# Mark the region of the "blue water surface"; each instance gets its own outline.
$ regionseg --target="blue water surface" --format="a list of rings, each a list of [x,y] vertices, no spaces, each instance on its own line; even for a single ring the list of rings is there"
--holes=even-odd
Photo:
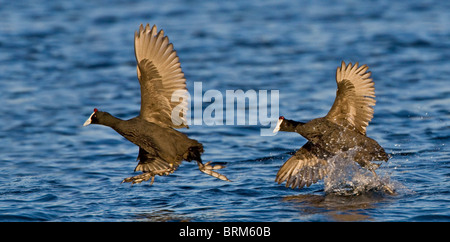
[[[145,1],[1,1],[0,20],[0,221],[450,221],[450,40],[450,1],[256,1],[224,1],[220,2],[195,0]],[[377,140],[393,157],[379,168],[379,175],[397,190],[396,196],[380,192],[368,192],[350,196],[326,193],[323,181],[301,190],[293,190],[273,182],[279,167],[307,141],[298,134],[279,133],[275,136],[261,136],[258,125],[191,125],[189,130],[181,130],[205,145],[204,161],[212,160],[228,166],[222,172],[234,182],[228,183],[202,174],[194,163],[184,162],[174,174],[157,178],[151,187],[148,183],[136,185],[121,184],[122,179],[133,175],[138,148],[106,126],[81,126],[95,107],[125,119],[135,117],[139,111],[140,96],[133,45],[134,32],[141,23],[155,24],[164,29],[178,53],[191,92],[195,82],[202,82],[202,90],[280,90],[279,113],[291,119],[305,121],[326,115],[333,102],[336,90],[335,71],[341,60],[369,65],[376,86],[377,103],[373,120],[368,127],[368,136]]]

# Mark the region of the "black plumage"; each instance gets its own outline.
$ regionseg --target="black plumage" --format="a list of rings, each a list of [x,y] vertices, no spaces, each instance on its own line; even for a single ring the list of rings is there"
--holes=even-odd
[[[174,129],[186,127],[187,97],[186,80],[180,66],[179,59],[163,30],[157,32],[156,26],[151,27],[147,24],[145,28],[141,25],[139,30],[135,35],[135,52],[137,63],[137,72],[141,90],[141,106],[140,113],[137,117],[127,120],[122,120],[107,113],[95,109],[84,125],[97,124],[108,126],[139,147],[138,164],[134,171],[142,171],[142,174],[124,179],[123,182],[139,183],[151,179],[153,184],[155,175],[167,175],[172,173],[176,170],[183,160],[190,161],[195,160],[202,172],[220,179],[229,181],[225,176],[213,171],[225,167],[219,165],[211,166],[209,162],[203,165],[201,155],[204,151],[203,144]]]
[[[371,161],[388,161],[389,156],[376,141],[366,136],[366,128],[373,116],[373,107],[375,103],[375,97],[374,86],[366,65],[360,66],[343,63],[336,71],[337,91],[335,101],[331,109],[325,117],[314,119],[305,123],[286,119],[281,115],[274,131],[297,132],[309,141],[286,161],[277,173],[276,182],[281,183],[286,181],[286,186],[303,188],[322,179],[326,176],[330,166],[329,159],[337,154],[351,150],[354,150],[353,160],[363,167],[369,169],[376,176],[375,170],[380,165]]]

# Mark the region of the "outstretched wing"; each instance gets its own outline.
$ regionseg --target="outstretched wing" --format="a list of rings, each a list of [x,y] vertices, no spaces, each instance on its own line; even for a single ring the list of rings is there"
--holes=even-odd
[[[294,155],[285,162],[278,172],[275,181],[280,184],[286,180],[286,187],[290,187],[293,188],[297,187],[300,189],[306,185],[308,187],[312,184],[324,178],[327,173],[328,169],[328,164],[327,159],[330,155],[325,151],[316,146],[311,142],[307,142],[304,146],[297,151]]]
[[[359,67],[357,62],[354,66],[350,62],[346,67],[345,62],[342,62],[341,67],[337,67],[336,76],[337,88],[336,97],[333,106],[325,117],[327,119],[337,124],[354,129],[362,134],[366,135],[366,127],[371,120],[374,112],[373,107],[376,103],[375,98],[375,90],[373,81],[370,77],[371,73],[367,71],[369,66],[363,65]]]
[[[141,171],[145,173],[151,173],[154,175],[167,175],[173,173],[178,167],[181,163],[182,161],[181,160],[177,162],[173,163],[170,163],[164,160],[160,157],[155,154],[157,153],[149,152],[148,152],[142,148],[139,148],[139,153],[138,158],[139,162],[134,171]]]
[[[162,126],[177,128],[187,127],[186,115],[188,106],[188,92],[186,86],[186,80],[181,69],[178,56],[167,36],[164,36],[164,31],[160,30],[158,33],[155,24],[152,28],[147,24],[145,28],[141,24],[139,31],[135,33],[135,52],[137,63],[137,73],[141,88],[141,104],[140,117],[150,122],[156,123]]]

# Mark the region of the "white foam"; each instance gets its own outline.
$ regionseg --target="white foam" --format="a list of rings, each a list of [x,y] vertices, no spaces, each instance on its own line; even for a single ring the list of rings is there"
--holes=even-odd
[[[324,180],[324,188],[326,193],[341,195],[357,195],[371,191],[385,191],[387,188],[395,192],[395,182],[392,182],[389,174],[385,174],[378,171],[376,176],[370,171],[362,167],[353,160],[356,150],[348,150],[350,151],[340,153],[329,160],[328,174]]]

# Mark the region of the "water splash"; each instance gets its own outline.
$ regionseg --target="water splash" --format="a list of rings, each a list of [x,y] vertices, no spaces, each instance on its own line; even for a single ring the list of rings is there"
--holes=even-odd
[[[353,149],[348,151],[340,153],[330,159],[329,162],[328,174],[324,180],[325,193],[348,196],[359,195],[367,192],[376,191],[390,193],[389,191],[395,191],[396,186],[394,181],[391,181],[390,175],[388,174],[377,172],[379,175],[375,175],[370,171],[362,167],[352,159],[358,150]]]

